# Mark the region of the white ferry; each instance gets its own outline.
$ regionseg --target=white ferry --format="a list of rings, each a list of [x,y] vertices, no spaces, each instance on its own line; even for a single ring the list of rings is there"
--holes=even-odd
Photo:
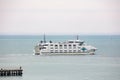
[[[78,36],[77,35],[77,40],[70,40],[63,42],[51,42],[53,41],[46,42],[45,38],[45,34],[44,36],[44,40],[37,44],[34,48],[34,55],[74,55],[87,54],[94,55],[96,50],[96,48],[90,45],[87,45],[84,41],[78,40]]]

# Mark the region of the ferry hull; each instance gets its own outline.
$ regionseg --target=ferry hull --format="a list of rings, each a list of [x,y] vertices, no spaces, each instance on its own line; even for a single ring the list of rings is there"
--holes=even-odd
[[[94,55],[94,52],[90,52],[92,53],[35,53],[35,55]]]

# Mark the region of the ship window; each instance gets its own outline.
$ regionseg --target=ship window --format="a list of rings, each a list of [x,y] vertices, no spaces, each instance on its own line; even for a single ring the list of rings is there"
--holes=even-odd
[[[73,46],[74,50],[76,47],[75,43]]]
[[[73,50],[73,52],[76,52],[76,50]]]
[[[53,44],[49,45],[52,46],[53,46]]]
[[[53,50],[49,51],[52,53],[53,53]]]
[[[69,50],[70,54],[72,51],[73,50]]]
[[[48,44],[44,44],[43,46],[48,46]]]
[[[80,41],[75,41],[75,43],[80,43]]]
[[[63,45],[66,46],[68,45]]]
[[[46,47],[42,47],[41,49],[46,49]]]
[[[58,45],[55,45],[55,49],[58,49]]]
[[[68,50],[64,50],[65,54],[67,51]]]
[[[69,41],[69,43],[73,43],[73,41]]]
[[[62,45],[59,45],[60,49],[62,49]]]
[[[71,47],[73,46],[69,45],[69,49],[73,48]]]
[[[77,46],[75,44],[72,46]]]
[[[55,53],[59,52],[57,51],[59,50],[55,50]]]
[[[62,50],[60,50],[60,53],[62,53]]]
[[[67,49],[67,45],[64,45],[64,49]]]
[[[53,49],[53,47],[49,48],[52,49]]]
[[[57,46],[59,45],[54,45]]]
[[[78,50],[78,52],[81,52],[81,50]]]
[[[79,45],[79,46],[83,45],[84,42],[80,42]]]

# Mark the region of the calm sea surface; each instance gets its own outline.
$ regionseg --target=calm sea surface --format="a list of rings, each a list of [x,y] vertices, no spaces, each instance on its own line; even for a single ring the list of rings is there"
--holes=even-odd
[[[5,68],[19,68],[19,66],[22,66],[23,70],[23,76],[19,77],[0,77],[0,80],[120,80],[120,36],[118,35],[100,36],[94,35],[96,36],[79,36],[80,39],[85,41],[85,42],[98,48],[95,55],[89,55],[69,56],[37,56],[33,55],[33,49],[36,44],[41,40],[43,39],[43,36],[21,36],[23,35],[15,36],[7,36],[1,35],[0,38],[0,67]],[[58,36],[52,35],[48,35],[50,36],[46,36],[47,41],[51,40],[56,42],[61,41],[65,41],[70,39],[75,39],[77,38],[73,35],[56,35]]]

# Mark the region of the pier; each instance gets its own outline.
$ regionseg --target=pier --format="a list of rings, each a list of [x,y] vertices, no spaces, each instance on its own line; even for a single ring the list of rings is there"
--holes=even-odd
[[[22,74],[23,69],[21,67],[18,69],[5,69],[1,68],[0,71],[0,76],[22,76],[23,72]]]

